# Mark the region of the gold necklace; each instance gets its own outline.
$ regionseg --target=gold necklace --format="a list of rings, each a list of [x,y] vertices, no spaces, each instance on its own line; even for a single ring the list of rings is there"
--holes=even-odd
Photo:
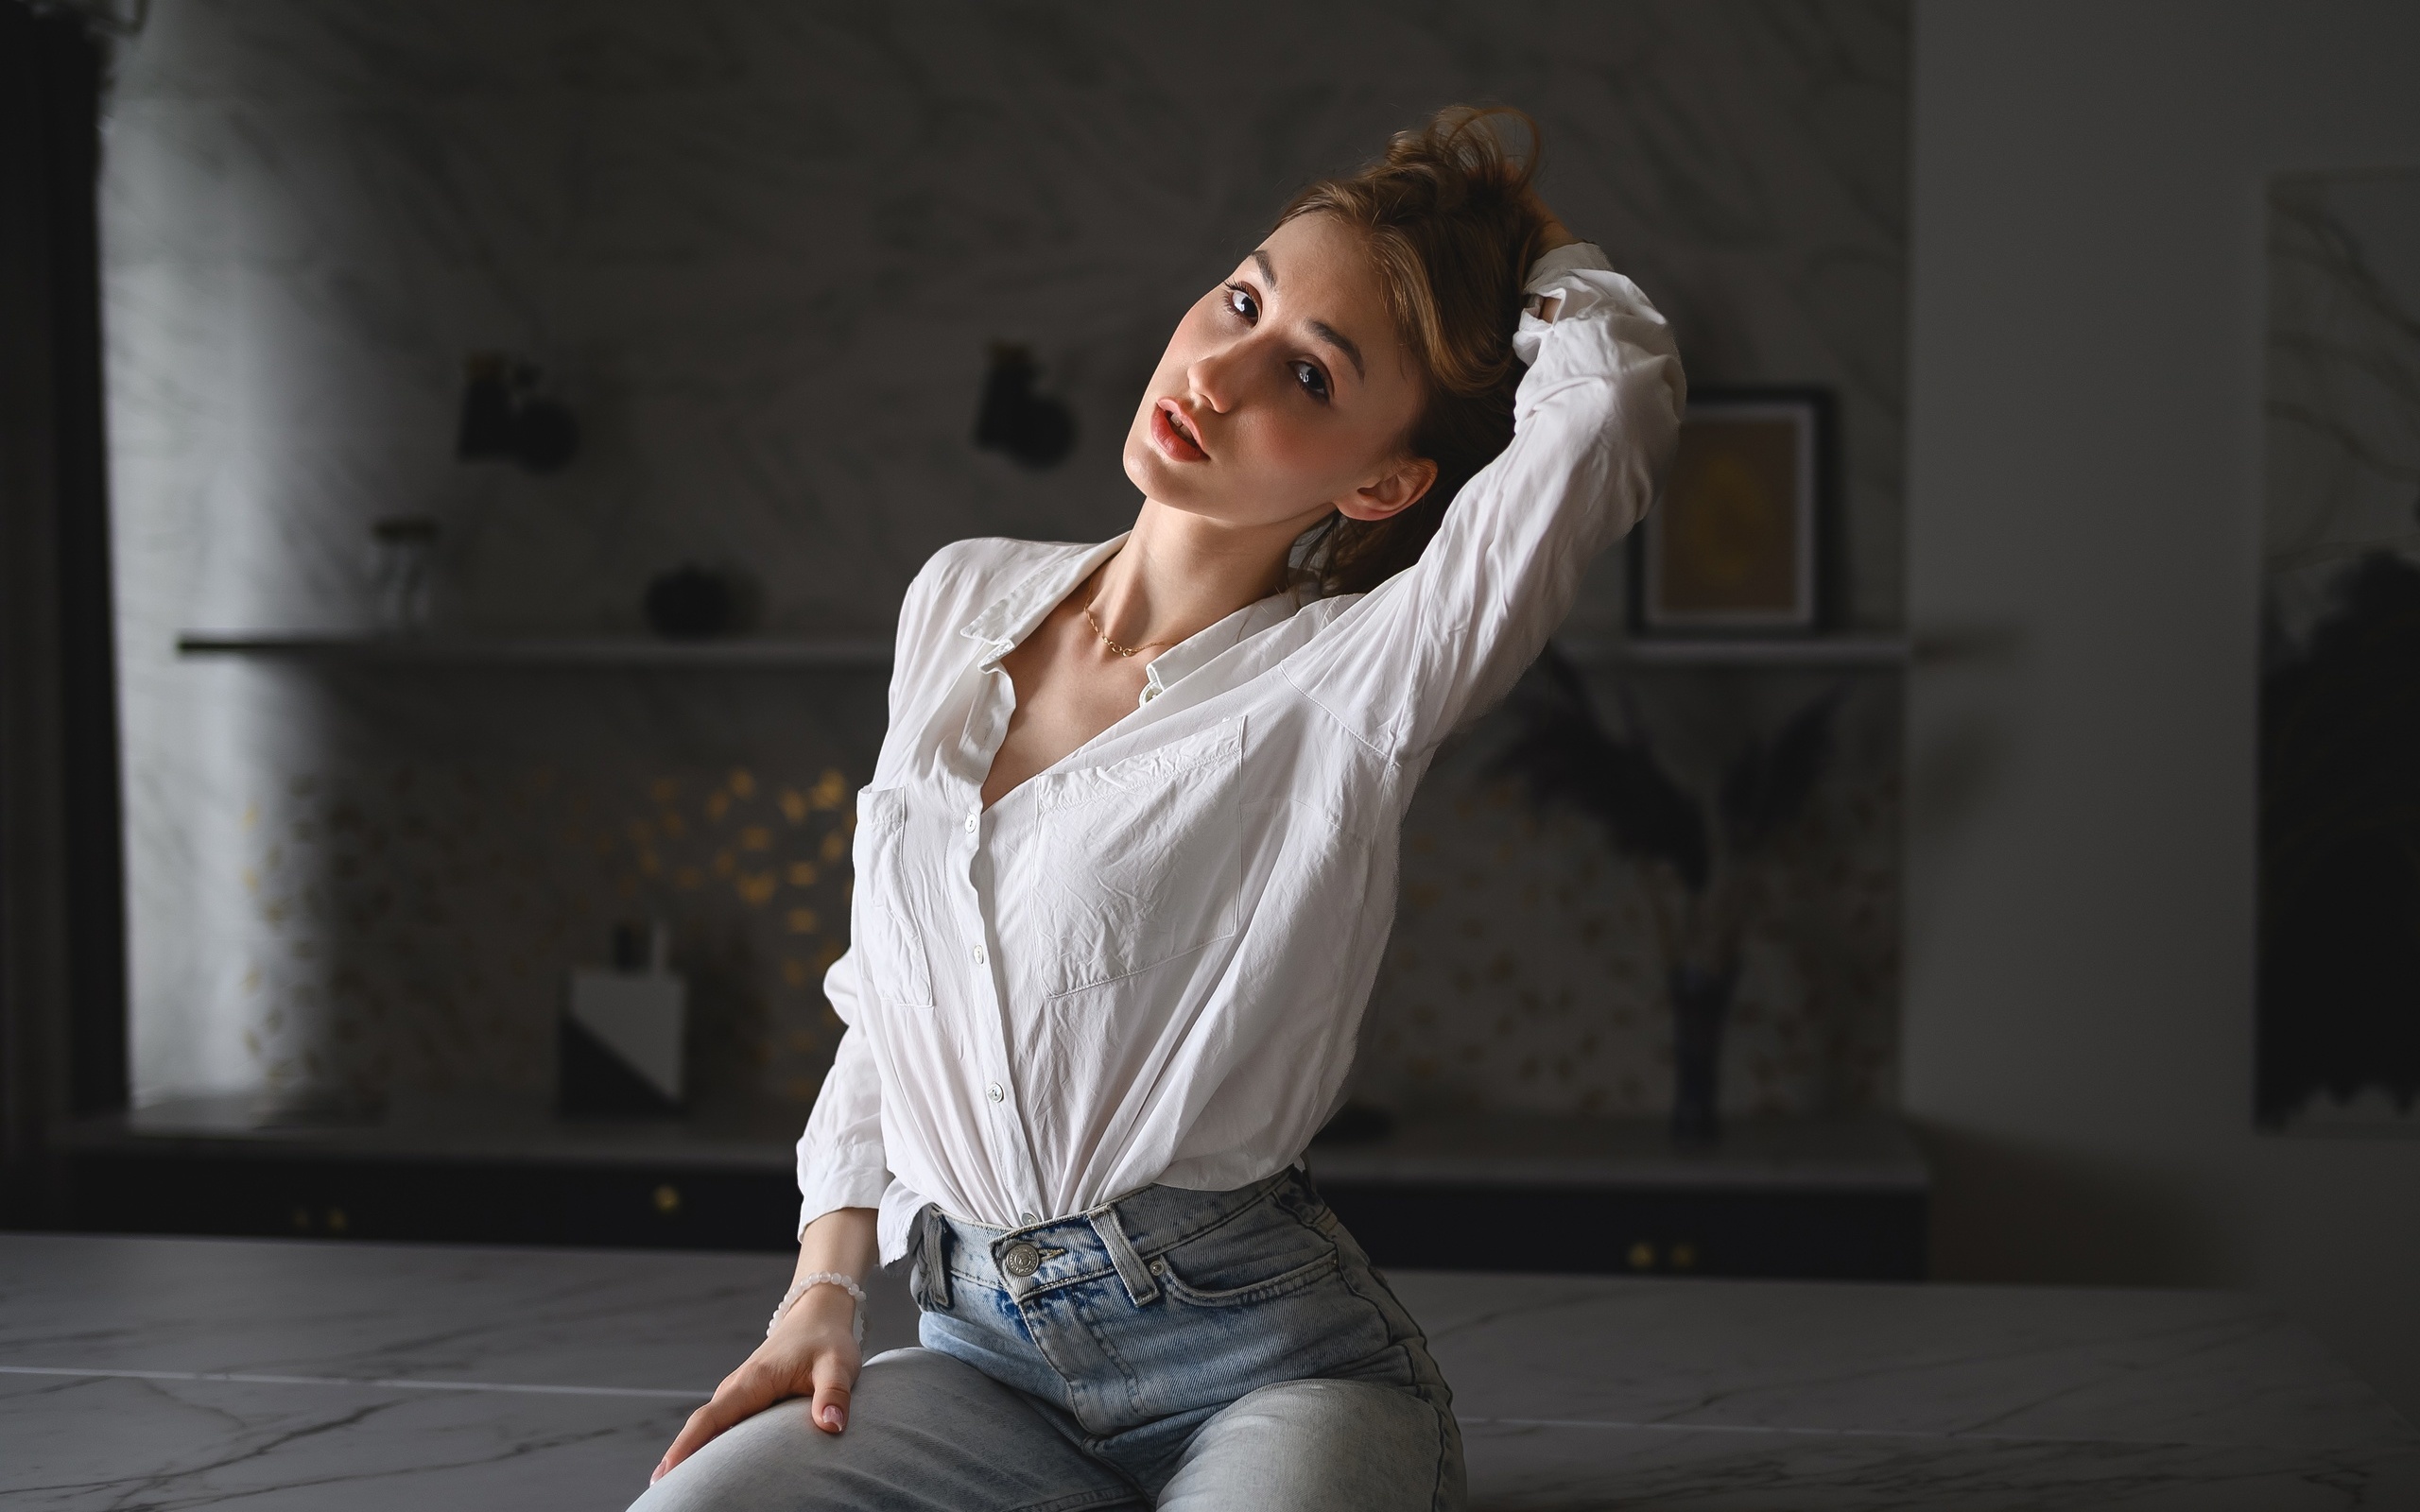
[[[1102,629],[1093,612],[1092,605],[1088,603],[1080,611],[1095,634],[1108,650],[1122,659],[1130,659],[1140,651],[1157,645],[1164,645],[1168,643],[1149,641],[1129,645],[1115,642]],[[1098,592],[1094,601],[1098,600]]]

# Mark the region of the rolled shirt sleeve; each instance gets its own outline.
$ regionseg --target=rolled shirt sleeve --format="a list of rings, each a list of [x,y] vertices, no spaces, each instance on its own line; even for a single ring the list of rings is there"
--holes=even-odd
[[[1419,560],[1355,603],[1283,668],[1293,684],[1368,744],[1400,761],[1419,755],[1508,691],[1567,613],[1588,563],[1642,518],[1662,484],[1685,401],[1685,383],[1670,331],[1644,295],[1590,244],[1579,244],[1546,254],[1532,269],[1513,349],[1530,367],[1517,388],[1512,442],[1461,489]]]
[[[890,1184],[881,1128],[881,1102],[878,1080],[864,1030],[855,1027],[858,1001],[855,952],[844,953],[826,973],[823,990],[836,1012],[848,1025],[796,1149],[797,1182],[802,1200],[798,1228],[801,1234],[817,1217],[844,1207],[878,1208]]]

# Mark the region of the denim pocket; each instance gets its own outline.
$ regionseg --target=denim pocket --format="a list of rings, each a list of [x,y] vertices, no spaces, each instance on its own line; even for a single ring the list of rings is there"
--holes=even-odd
[[[1305,1289],[1338,1272],[1340,1263],[1337,1253],[1332,1252],[1268,1279],[1224,1287],[1198,1285],[1184,1279],[1167,1255],[1153,1263],[1153,1272],[1173,1298],[1191,1305],[1205,1307],[1233,1307],[1276,1299]]]
[[[1235,1307],[1289,1297],[1339,1274],[1342,1255],[1333,1238],[1308,1219],[1298,1186],[1291,1181],[1273,1185],[1259,1200],[1227,1220],[1186,1238],[1150,1260],[1150,1268],[1177,1300],[1201,1307]]]
[[[1137,1325],[1159,1335],[1155,1346],[1207,1400],[1214,1385],[1226,1400],[1274,1382],[1329,1376],[1408,1385],[1407,1362],[1384,1312],[1357,1286],[1351,1255],[1313,1221],[1295,1187],[1282,1186],[1243,1212],[1148,1259],[1162,1295],[1156,1307],[1134,1311]]]

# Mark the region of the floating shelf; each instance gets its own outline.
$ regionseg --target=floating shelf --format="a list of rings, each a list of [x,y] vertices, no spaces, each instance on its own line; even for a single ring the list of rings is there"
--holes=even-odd
[[[379,635],[352,632],[188,631],[178,636],[177,650],[184,656],[233,656],[426,666],[624,669],[721,668],[777,670],[883,670],[890,665],[892,648],[887,639],[850,636],[734,638],[683,643],[625,636],[544,638]],[[1564,638],[1558,643],[1568,657],[1583,665],[1831,668],[1893,668],[1910,661],[1910,642],[1889,636],[1823,636],[1793,640],[1599,638]]]
[[[254,632],[188,631],[178,636],[177,650],[184,656],[235,656],[368,663],[470,667],[830,669],[876,671],[888,668],[892,652],[890,640],[866,637],[735,638],[683,642],[627,636],[543,638],[376,635],[340,632]]]
[[[1793,639],[1668,639],[1642,637],[1559,638],[1557,644],[1567,657],[1583,665],[1611,665],[1841,668],[1893,668],[1906,666],[1911,660],[1911,644],[1905,637],[1879,635],[1824,635]]]

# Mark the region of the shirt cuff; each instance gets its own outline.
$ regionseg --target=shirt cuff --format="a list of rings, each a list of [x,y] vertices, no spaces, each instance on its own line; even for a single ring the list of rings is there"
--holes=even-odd
[[[797,1228],[802,1235],[808,1225],[823,1214],[846,1207],[878,1208],[890,1182],[879,1147],[859,1146],[821,1150],[809,1157],[803,1153],[798,1164],[798,1181],[802,1200]]]
[[[1595,306],[1599,292],[1582,274],[1612,274],[1612,268],[1600,246],[1579,241],[1543,254],[1532,266],[1525,284],[1523,306],[1512,339],[1515,356],[1526,365],[1535,365],[1544,335],[1554,323]]]

